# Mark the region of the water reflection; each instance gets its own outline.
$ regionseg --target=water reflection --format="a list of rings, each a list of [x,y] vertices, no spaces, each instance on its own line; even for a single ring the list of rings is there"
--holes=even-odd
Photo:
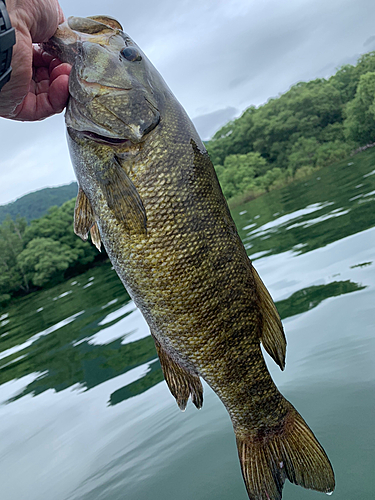
[[[254,259],[287,251],[291,249],[297,254],[305,253],[366,229],[375,225],[375,212],[374,208],[375,194],[375,176],[373,172],[374,153],[370,151],[365,155],[353,159],[349,164],[344,162],[334,167],[320,171],[318,176],[298,185],[298,189],[294,184],[255,200],[233,212],[236,223],[249,254]]]
[[[276,302],[277,308],[282,319],[283,319],[308,311],[313,308],[318,306],[323,300],[363,289],[367,287],[350,281],[349,279],[345,281],[335,281],[325,285],[312,286],[299,290],[286,299],[281,301]]]
[[[111,394],[109,404],[111,405],[115,405],[129,398],[139,394],[149,389],[160,382],[164,379],[161,367],[158,358],[155,358],[152,362],[137,368],[142,369],[142,374],[137,376],[135,380],[125,385]]]
[[[12,402],[28,394],[37,395],[52,388],[58,392],[72,386],[83,388],[88,390],[110,379],[142,366],[138,380],[131,380],[130,385],[120,389],[110,396],[110,405],[115,404],[146,390],[164,379],[156,355],[155,348],[146,323],[129,298],[120,308],[118,301],[114,299],[103,306],[91,307],[89,311],[80,311],[33,335],[20,344],[4,350],[0,355],[6,362],[1,366],[2,383],[34,373],[39,373],[26,387],[7,402]],[[282,319],[310,310],[326,299],[364,289],[365,286],[347,280],[333,282],[323,285],[306,287],[293,293],[286,299],[275,302]],[[17,326],[10,330],[11,336],[20,337]],[[117,277],[111,273],[111,279],[117,283]],[[101,270],[104,274],[108,271],[104,266]],[[77,307],[76,299],[71,299]]]

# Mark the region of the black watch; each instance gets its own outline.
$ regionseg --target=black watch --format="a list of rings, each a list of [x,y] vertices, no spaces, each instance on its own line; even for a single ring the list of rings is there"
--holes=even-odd
[[[13,45],[16,43],[15,30],[16,29],[12,28],[8,13],[6,9],[5,0],[0,0],[0,91],[3,86],[9,81],[12,69],[11,67],[12,51]]]

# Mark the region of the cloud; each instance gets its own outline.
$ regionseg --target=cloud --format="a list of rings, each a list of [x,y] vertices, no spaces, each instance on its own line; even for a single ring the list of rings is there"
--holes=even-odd
[[[54,117],[43,122],[29,123],[20,123],[4,120],[0,121],[2,126],[1,132],[3,147],[3,153],[0,158],[0,204],[5,204],[27,193],[45,187],[69,183],[75,176],[72,168],[66,143],[62,117]]]
[[[230,120],[237,116],[239,113],[237,109],[232,107],[228,107],[223,109],[219,110],[203,115],[197,116],[192,120],[202,140],[207,140],[211,138],[217,130],[225,124]]]
[[[370,48],[375,46],[375,35],[371,35],[364,43],[363,46],[367,48],[366,50],[370,50],[372,49]]]

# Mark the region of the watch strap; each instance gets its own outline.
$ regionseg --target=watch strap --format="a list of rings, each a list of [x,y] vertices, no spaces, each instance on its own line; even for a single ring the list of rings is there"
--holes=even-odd
[[[15,29],[11,25],[10,19],[8,14],[4,0],[0,0],[0,89],[9,81],[12,69],[11,64],[13,46],[16,41],[15,33]]]

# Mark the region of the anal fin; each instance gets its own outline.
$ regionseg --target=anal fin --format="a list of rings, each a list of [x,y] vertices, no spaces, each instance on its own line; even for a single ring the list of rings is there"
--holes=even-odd
[[[202,406],[203,402],[203,388],[199,376],[191,373],[184,369],[169,356],[155,337],[154,336],[155,345],[166,382],[172,394],[175,398],[180,409],[184,411],[187,405],[188,400],[190,395],[193,403],[199,410]]]
[[[252,269],[261,305],[261,309],[263,317],[263,321],[261,337],[261,341],[266,351],[280,367],[283,370],[285,366],[286,346],[286,339],[280,317],[275,305],[267,289],[253,265]]]

